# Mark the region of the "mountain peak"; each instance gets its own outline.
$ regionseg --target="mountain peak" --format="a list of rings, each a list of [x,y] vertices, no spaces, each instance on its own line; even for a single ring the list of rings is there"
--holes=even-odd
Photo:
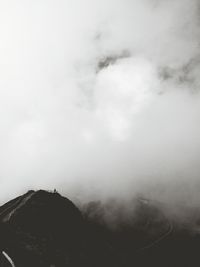
[[[56,192],[50,192],[43,190],[36,191],[29,191],[25,194],[21,196],[8,207],[3,219],[3,221],[18,227],[27,228],[33,232],[42,233],[49,231],[55,227],[58,228],[63,228],[65,225],[65,228],[74,226],[82,220],[81,214],[77,207],[68,199],[62,196]]]
[[[16,266],[47,266],[44,264],[51,262],[65,261],[65,256],[57,255],[59,253],[63,254],[66,247],[70,247],[73,250],[79,246],[76,238],[74,238],[76,233],[81,235],[83,224],[82,214],[74,204],[68,199],[55,192],[50,192],[42,190],[34,191],[31,190],[24,194],[7,203],[0,208],[1,229],[4,229],[4,238],[5,242],[1,245],[18,263]],[[28,262],[28,259],[33,261],[33,265]]]

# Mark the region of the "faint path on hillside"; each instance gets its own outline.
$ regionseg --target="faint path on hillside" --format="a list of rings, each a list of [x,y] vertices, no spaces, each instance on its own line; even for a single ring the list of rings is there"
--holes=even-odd
[[[18,198],[4,209],[0,214],[0,222],[4,220],[3,219],[8,213],[13,211],[16,207],[22,203],[24,199],[28,199],[36,192],[32,191],[30,192],[26,193],[28,194],[22,195],[22,196]],[[12,267],[16,267],[16,264],[15,266],[14,262],[10,256],[3,250],[1,252],[4,258],[9,262]]]
[[[166,238],[171,234],[173,230],[173,226],[171,222],[167,219],[166,218],[168,225],[168,229],[159,237],[151,243],[137,250],[137,253],[139,253],[156,245]]]

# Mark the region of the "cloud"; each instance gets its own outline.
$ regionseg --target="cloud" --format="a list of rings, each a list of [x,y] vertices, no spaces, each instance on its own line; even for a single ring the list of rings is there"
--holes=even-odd
[[[20,0],[17,5],[13,0],[0,3],[0,128],[0,156],[1,202],[29,188],[56,188],[66,195],[83,199],[117,197],[127,198],[141,191],[153,198],[172,199],[180,201],[194,195],[193,203],[198,202],[197,191],[199,167],[198,160],[200,151],[199,134],[200,100],[199,87],[199,3],[195,0],[155,1],[145,0],[139,1],[121,0],[101,1],[81,0],[27,2]],[[179,192],[175,187],[181,184],[185,184]]]
[[[133,120],[134,115],[142,110],[150,100],[153,94],[155,94],[158,89],[158,84],[157,75],[155,70],[151,63],[144,59],[140,58],[121,59],[115,64],[106,68],[99,73],[96,79],[96,83],[94,88],[95,92],[94,99],[97,118],[99,118],[103,123],[110,133],[111,136],[117,140],[125,140],[131,132],[131,127],[134,125]]]

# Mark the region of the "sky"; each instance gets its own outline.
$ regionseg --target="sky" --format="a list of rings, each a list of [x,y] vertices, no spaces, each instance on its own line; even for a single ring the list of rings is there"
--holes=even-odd
[[[198,0],[65,0],[16,1],[12,0],[0,0],[0,186],[0,202],[2,203],[28,189],[38,189],[57,190],[70,198],[83,200],[116,198],[127,199],[139,194],[164,201],[178,202],[183,201],[196,206],[200,200],[199,192],[200,184],[200,94],[199,90],[200,80],[200,55],[199,51],[200,31],[200,4]]]

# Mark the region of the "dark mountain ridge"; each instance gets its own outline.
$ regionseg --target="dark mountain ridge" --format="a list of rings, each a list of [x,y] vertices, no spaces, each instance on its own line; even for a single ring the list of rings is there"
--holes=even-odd
[[[163,211],[161,206],[151,201],[145,199],[139,198],[133,200],[126,209],[124,205],[118,206],[112,201],[103,205],[99,202],[92,202],[85,205],[79,209],[68,199],[55,192],[49,192],[42,190],[37,191],[29,191],[25,194],[10,201],[0,207],[0,238],[1,250],[6,252],[13,260],[17,267],[54,267],[60,267],[64,266],[75,267],[85,266],[90,267],[124,267],[135,266],[139,267],[150,266],[158,267],[181,266],[199,266],[200,262],[199,256],[200,240],[200,235],[197,223],[195,230],[190,226],[195,224],[183,223],[174,220]],[[199,217],[196,215],[195,220]]]

